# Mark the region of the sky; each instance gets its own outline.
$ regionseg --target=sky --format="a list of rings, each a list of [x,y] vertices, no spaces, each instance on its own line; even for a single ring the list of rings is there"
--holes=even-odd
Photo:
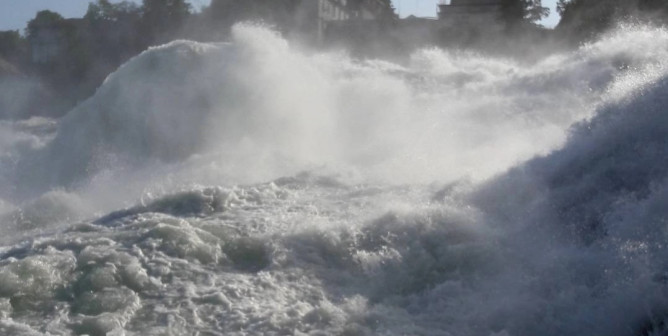
[[[64,17],[69,18],[82,17],[86,12],[88,3],[94,0],[0,0],[0,30],[23,30],[30,19],[34,17],[36,12],[40,10],[47,9],[60,13]],[[396,9],[401,17],[412,15],[423,17],[436,17],[438,0],[392,0]],[[554,9],[556,0],[543,0],[543,5],[551,8],[552,15],[542,23],[546,26],[551,27],[556,26],[559,18]],[[208,4],[210,0],[190,0],[189,2],[196,7],[200,7]],[[120,2],[120,0],[112,0],[112,2]],[[142,2],[139,0],[133,0],[136,2]]]

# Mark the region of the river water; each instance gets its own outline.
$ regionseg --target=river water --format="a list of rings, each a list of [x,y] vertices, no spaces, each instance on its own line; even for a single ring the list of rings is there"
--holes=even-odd
[[[0,121],[0,335],[418,335],[493,336],[576,335],[668,335],[668,30],[626,26],[572,52],[557,54],[532,64],[470,53],[427,49],[414,52],[408,64],[352,59],[345,54],[302,52],[268,29],[238,24],[229,43],[211,45],[179,40],[141,53],[108,77],[96,93],[59,120]]]

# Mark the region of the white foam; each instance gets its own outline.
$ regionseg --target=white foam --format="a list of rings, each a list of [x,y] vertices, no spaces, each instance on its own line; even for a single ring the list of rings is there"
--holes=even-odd
[[[150,187],[174,183],[209,183],[213,180],[258,182],[321,166],[348,167],[362,171],[366,178],[393,183],[448,181],[469,178],[479,182],[537,154],[545,154],[563,144],[569,125],[590,117],[603,92],[630,68],[661,64],[663,50],[651,47],[664,32],[641,30],[588,46],[573,54],[555,56],[537,64],[523,64],[471,54],[428,50],[418,51],[406,67],[379,61],[358,62],[341,55],[309,55],[291,49],[287,42],[268,29],[243,24],[235,28],[230,44],[204,44],[182,41],[151,49],[130,61],[107,79],[98,92],[63,119],[58,136],[38,159],[24,159],[21,168],[22,189],[86,184],[97,175],[110,176],[122,185]],[[639,50],[653,51],[647,54],[615,49],[619,39],[633,39]]]
[[[668,309],[665,208],[668,168],[665,155],[667,34],[661,29],[629,27],[572,53],[557,55],[532,65],[458,52],[431,50],[416,51],[411,64],[401,66],[379,61],[356,61],[341,55],[311,55],[295,51],[276,34],[263,28],[244,25],[236,27],[230,44],[200,44],[182,40],[144,52],[108,78],[97,94],[63,119],[57,137],[48,146],[15,151],[20,159],[4,190],[20,190],[37,201],[6,201],[8,209],[34,215],[33,227],[56,227],[0,250],[0,331],[30,335],[46,329],[50,334],[99,333],[262,335],[266,334],[439,335],[616,335],[665,333]],[[115,211],[92,222],[83,218],[104,207]]]

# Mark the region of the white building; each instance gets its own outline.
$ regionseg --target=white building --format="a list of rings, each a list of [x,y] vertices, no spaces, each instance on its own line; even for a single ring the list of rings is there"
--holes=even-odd
[[[368,21],[377,20],[391,9],[384,1],[380,0],[303,0],[297,12],[297,21],[300,25],[302,31],[310,34],[314,34],[318,41],[323,41],[329,24],[340,24],[346,21]]]

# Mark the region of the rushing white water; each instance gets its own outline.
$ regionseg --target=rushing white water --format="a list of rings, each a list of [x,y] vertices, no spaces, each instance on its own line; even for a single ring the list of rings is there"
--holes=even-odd
[[[275,33],[259,27],[239,25],[230,44],[211,44],[177,41],[139,54],[109,77],[95,95],[56,123],[45,119],[0,123],[0,334],[15,335],[519,335],[665,335],[668,331],[668,263],[666,213],[668,162],[668,31],[627,26],[596,43],[529,65],[467,53],[426,50],[415,52],[410,64],[402,66],[380,61],[355,61],[342,54],[313,54],[296,51]]]

